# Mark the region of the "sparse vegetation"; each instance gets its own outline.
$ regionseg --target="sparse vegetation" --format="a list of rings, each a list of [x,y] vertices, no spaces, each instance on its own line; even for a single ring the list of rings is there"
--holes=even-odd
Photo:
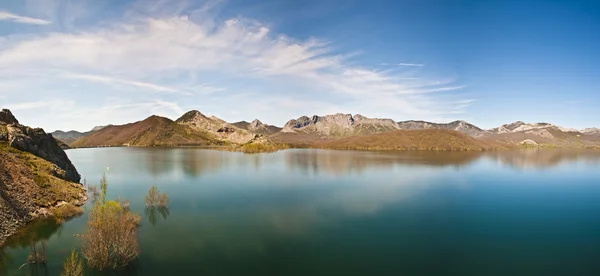
[[[4,242],[8,236],[17,232],[18,227],[23,227],[35,218],[42,218],[48,215],[44,210],[49,210],[55,215],[52,207],[63,201],[73,205],[79,205],[83,203],[85,192],[82,185],[64,180],[57,176],[64,176],[64,171],[52,163],[31,153],[12,148],[6,141],[0,141],[0,189],[4,192],[2,197],[11,203],[0,206],[0,213],[4,214],[0,222],[0,244]],[[58,215],[63,219],[68,217],[68,213],[60,210]]]
[[[60,276],[80,276],[84,275],[83,270],[83,263],[79,256],[75,251],[75,249],[72,249],[70,256],[65,260],[63,267],[63,271]]]
[[[269,139],[262,138],[260,139],[254,140],[245,144],[241,145],[232,145],[226,150],[241,152],[250,154],[259,153],[268,153],[275,152],[281,150],[290,148],[289,144],[273,142]]]
[[[474,151],[495,150],[503,147],[495,143],[479,140],[455,131],[431,129],[432,130],[402,130],[375,134],[362,136],[356,136],[333,140],[315,142],[312,147],[321,148],[347,150],[416,150],[439,151]]]
[[[246,144],[239,147],[238,150],[239,151],[246,153],[263,153],[276,152],[276,151],[289,148],[290,147],[285,144],[265,143],[248,143],[250,144]]]
[[[83,241],[82,255],[87,261],[89,267],[101,270],[107,268],[111,268],[115,269],[119,267],[126,266],[131,262],[136,259],[140,252],[137,237],[137,230],[140,220],[139,216],[121,207],[120,203],[106,200],[107,183],[106,176],[103,176],[100,185],[101,193],[88,217],[88,229],[86,234],[82,235]]]
[[[64,221],[64,219],[82,215],[84,213],[83,209],[74,205],[70,203],[66,203],[56,208],[53,212],[55,219],[60,223]]]
[[[169,199],[165,192],[161,193],[155,186],[152,186],[150,190],[149,189],[148,194],[145,198],[145,201],[146,207],[168,207]]]
[[[98,198],[100,195],[100,191],[98,187],[99,186],[91,185],[90,185],[88,189],[88,192],[91,198],[94,203]]]
[[[45,265],[47,260],[46,255],[46,245],[45,241],[41,241],[39,249],[37,245],[37,244],[32,242],[30,246],[30,252],[27,259],[26,263],[22,264],[19,270],[24,267],[28,265],[32,265],[34,266],[41,265]]]

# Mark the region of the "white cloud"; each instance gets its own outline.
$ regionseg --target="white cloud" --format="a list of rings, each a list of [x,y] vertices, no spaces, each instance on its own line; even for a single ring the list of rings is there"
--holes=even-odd
[[[216,21],[213,9],[203,9],[167,15],[139,16],[153,11],[142,13],[127,12],[123,19],[104,22],[99,25],[62,33],[58,32],[31,37],[8,39],[0,51],[0,75],[16,75],[26,82],[37,83],[36,74],[55,79],[54,86],[66,89],[65,78],[110,86],[114,93],[127,91],[126,87],[157,92],[159,100],[178,104],[185,103],[186,108],[207,108],[228,118],[234,112],[273,123],[282,124],[289,119],[286,114],[324,114],[332,110],[398,119],[418,116],[422,119],[439,118],[441,113],[452,114],[463,111],[467,107],[437,100],[437,93],[445,93],[464,88],[453,79],[441,81],[413,73],[408,75],[397,70],[379,71],[360,65],[360,56],[335,52],[335,42],[315,38],[299,40],[280,34],[273,33],[269,27],[257,21],[241,18]],[[138,103],[148,101],[142,97],[118,93],[129,101]],[[308,96],[315,105],[298,106],[289,103],[305,101]],[[278,102],[294,106],[286,110],[274,111]],[[234,97],[252,90],[255,96]],[[404,66],[423,66],[422,64],[400,63]],[[151,9],[161,11],[159,4]],[[161,1],[166,6],[170,1]],[[138,108],[149,108],[146,104]],[[249,81],[253,87],[246,86]],[[61,72],[78,72],[65,74]]]
[[[397,65],[402,66],[417,67],[423,67],[424,65],[424,64],[408,63],[400,63]]]
[[[12,111],[16,111],[36,109],[52,107],[57,107],[64,108],[73,104],[73,101],[53,100],[40,100],[42,101],[22,102],[15,103],[9,104],[3,104],[3,108],[10,109]]]
[[[13,22],[26,24],[41,25],[45,25],[52,24],[52,22],[46,20],[35,18],[23,16],[18,15],[4,11],[0,11],[0,20],[10,21]]]
[[[80,74],[75,74],[69,73],[62,76],[69,78],[87,80],[93,82],[115,85],[125,85],[137,87],[162,92],[174,93],[178,93],[182,94],[189,95],[190,93],[182,91],[172,88],[151,83],[138,81],[134,81],[121,79],[110,77],[96,75]]]

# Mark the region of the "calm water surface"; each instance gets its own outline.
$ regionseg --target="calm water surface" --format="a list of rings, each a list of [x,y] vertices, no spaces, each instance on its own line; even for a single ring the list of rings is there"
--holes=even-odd
[[[312,150],[288,150],[270,154],[255,155],[189,148],[105,148],[69,150],[68,155],[89,184],[95,184],[105,170],[109,181],[108,192],[110,198],[130,199],[132,210],[143,217],[139,238],[142,253],[134,265],[126,269],[104,275],[534,275],[600,275],[600,152],[568,152],[555,150],[490,153],[390,153]],[[59,275],[64,260],[72,248],[80,248],[80,241],[72,236],[84,231],[87,214],[59,226],[51,222],[39,222],[0,251],[0,275]],[[169,212],[144,212],[144,196],[153,184],[171,197]],[[48,265],[19,267],[25,262],[31,249],[31,241],[46,248]],[[89,270],[87,275],[100,275]]]

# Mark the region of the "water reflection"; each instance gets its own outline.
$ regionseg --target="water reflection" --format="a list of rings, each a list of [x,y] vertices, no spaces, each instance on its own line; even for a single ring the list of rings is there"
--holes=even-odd
[[[48,275],[48,269],[46,265],[47,260],[46,249],[46,242],[55,234],[59,236],[63,227],[62,225],[57,223],[54,219],[49,219],[45,220],[38,220],[31,223],[21,229],[7,240],[4,246],[0,251],[0,272],[6,272],[11,267],[16,267],[20,270],[29,270],[30,275]],[[8,253],[5,252],[9,249],[24,249],[29,248],[29,253],[26,260],[17,260]]]
[[[368,254],[379,260],[393,256],[409,261],[414,251],[432,249],[435,253],[419,255],[424,259],[436,258],[440,244],[459,247],[453,236],[471,232],[463,242],[486,236],[489,225],[509,227],[523,214],[532,214],[527,223],[535,223],[551,212],[535,213],[535,207],[543,211],[558,206],[566,192],[578,190],[559,190],[551,185],[553,177],[581,182],[585,181],[556,171],[531,174],[516,172],[513,168],[549,168],[574,163],[597,164],[600,159],[600,151],[539,150],[484,152],[385,152],[306,150],[287,150],[274,153],[253,155],[191,148],[113,148],[67,151],[80,172],[89,175],[98,175],[110,164],[109,192],[131,200],[131,209],[148,217],[139,233],[140,245],[143,251],[138,266],[124,274],[161,275],[172,272],[173,267],[193,274],[244,274],[241,269],[254,265],[268,267],[273,263],[282,263],[277,272],[264,274],[290,275],[293,271],[306,272],[282,267],[296,265],[292,260],[303,259],[306,263],[296,264],[305,267],[318,267],[320,259],[341,267],[363,262],[375,267],[378,261],[369,259]],[[153,185],[159,185],[171,198],[170,209],[145,208],[143,194]],[[24,260],[27,252],[16,255],[9,250],[1,258],[13,273]],[[75,243],[71,236],[78,233],[67,228],[65,238],[50,240],[50,249],[55,251],[59,244],[69,248]],[[586,202],[578,205],[563,201],[564,206],[592,206],[594,192],[572,195],[574,202]],[[43,238],[38,230],[30,232],[37,238],[22,237],[16,247],[28,252],[32,240],[39,243]],[[512,185],[538,181],[544,184],[528,188],[541,190],[517,190],[528,185]],[[586,171],[588,179],[598,179],[597,168],[591,167]],[[351,261],[340,265],[332,256],[345,256]],[[459,256],[467,260],[473,256],[486,255],[473,251]],[[57,227],[47,235],[59,236],[61,227]],[[506,208],[523,202],[518,212]],[[546,200],[539,195],[554,196],[559,200]],[[454,255],[456,248],[445,248]],[[541,226],[559,226],[550,222]],[[47,257],[54,258],[51,250]],[[511,183],[502,182],[507,177]]]
[[[592,164],[600,162],[600,150],[543,149],[511,150],[484,152],[447,152],[413,151],[391,152],[319,150],[305,149],[293,149],[267,154],[246,155],[246,154],[196,148],[117,148],[115,149],[102,149],[94,152],[93,163],[100,164],[95,170],[97,174],[108,166],[125,172],[148,172],[155,178],[169,178],[175,181],[183,177],[195,178],[218,174],[233,167],[238,168],[247,168],[257,171],[284,163],[289,169],[308,175],[314,175],[325,174],[334,176],[349,175],[358,175],[373,169],[387,170],[400,165],[416,166],[464,168],[483,158],[492,159],[501,164],[515,168],[522,169],[532,168],[536,169],[551,168],[568,162],[581,161]],[[127,160],[115,160],[108,151],[125,151],[129,153]]]
[[[160,217],[165,221],[170,214],[168,207],[159,206],[161,207],[159,207],[153,206],[149,207],[145,207],[145,213],[150,223],[155,227]]]
[[[528,169],[532,168],[537,169],[551,168],[559,165],[576,161],[582,161],[591,165],[600,163],[600,151],[596,150],[585,150],[563,149],[526,149],[522,150],[501,151],[486,153],[486,156],[491,158],[501,163],[515,168],[524,169]]]
[[[389,152],[345,151],[321,150],[289,150],[283,152],[285,162],[288,167],[303,173],[317,175],[323,173],[338,176],[352,174],[359,174],[374,169],[381,169],[386,170],[397,165],[445,167],[463,168],[482,158],[490,158],[504,165],[520,169],[534,168],[538,169],[550,168],[574,161],[581,161],[591,164],[600,163],[600,151],[594,150],[552,149],[529,149],[525,150],[509,150],[485,152],[433,152],[423,151]]]
[[[387,169],[399,164],[442,166],[450,166],[461,167],[469,164],[482,156],[482,152],[418,152],[414,151],[398,152],[345,151],[323,150],[291,150],[282,152],[287,166],[292,169],[296,169],[304,173],[316,174],[325,173],[335,175],[344,175],[354,173],[360,173],[375,168]]]

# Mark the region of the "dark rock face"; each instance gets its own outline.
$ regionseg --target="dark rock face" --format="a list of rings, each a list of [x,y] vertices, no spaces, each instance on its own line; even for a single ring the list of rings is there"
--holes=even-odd
[[[19,122],[18,121],[8,109],[2,109],[0,112],[0,124],[6,124],[4,125],[13,124],[17,124],[18,126]]]
[[[65,176],[56,175],[63,179],[78,183],[80,180],[80,176],[76,169],[69,159],[66,154],[51,135],[45,133],[43,129],[39,128],[31,128],[24,126],[7,125],[8,135],[8,141],[10,146],[17,149],[31,153],[57,165],[61,169],[65,171]]]
[[[313,118],[312,119],[306,116],[303,116],[295,120],[291,120],[286,124],[284,128],[301,128],[306,126],[312,124],[316,123],[318,120],[318,116],[313,116]]]

